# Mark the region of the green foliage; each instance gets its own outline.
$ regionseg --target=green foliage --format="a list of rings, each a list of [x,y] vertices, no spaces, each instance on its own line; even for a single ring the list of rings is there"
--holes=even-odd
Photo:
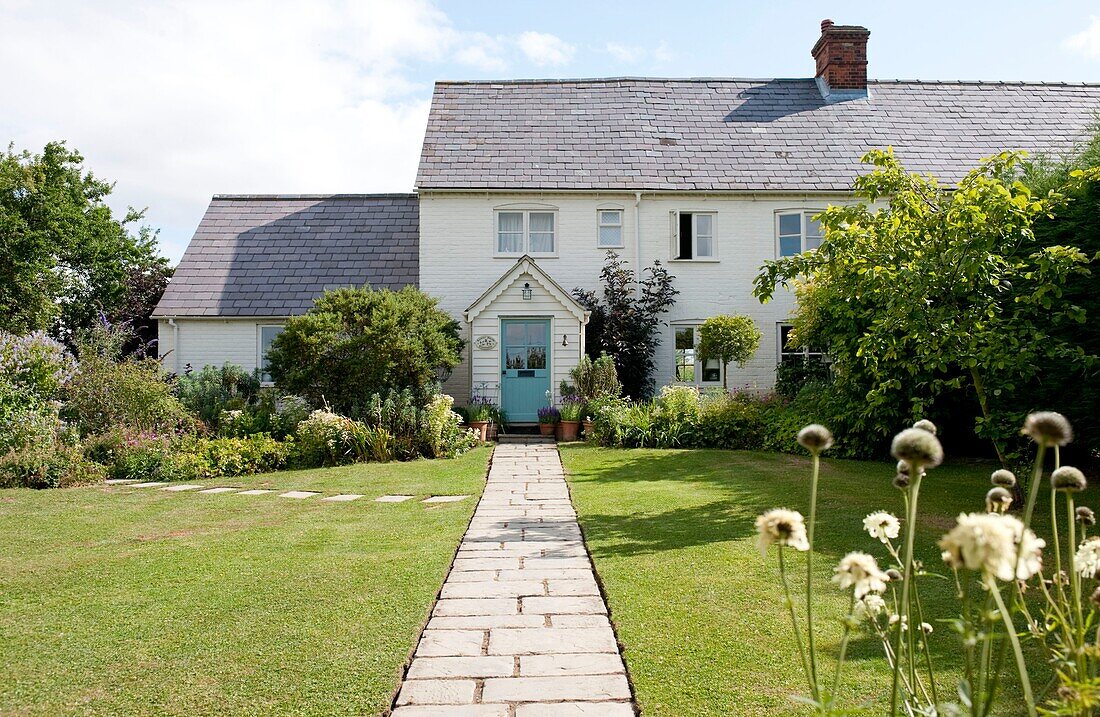
[[[30,443],[0,455],[0,488],[46,488],[69,487],[99,482],[105,477],[99,465],[84,459],[79,446],[60,443],[45,444],[39,443]]]
[[[699,340],[698,351],[700,360],[705,361],[716,359],[725,367],[732,363],[742,366],[754,356],[761,340],[762,334],[750,317],[743,315],[719,315],[707,318],[699,328]],[[723,370],[723,388],[727,387],[727,372]]]
[[[311,409],[305,400],[295,396],[283,396],[275,388],[264,388],[259,390],[251,404],[240,409],[223,411],[219,419],[219,431],[222,435],[230,437],[241,437],[261,433],[269,434],[281,440],[294,435],[299,424],[309,416]]]
[[[77,424],[84,435],[99,434],[121,426],[141,431],[170,432],[192,428],[194,420],[176,397],[172,379],[165,373],[157,360],[149,358],[125,357],[122,352],[133,334],[122,328],[101,325],[82,335],[77,344],[78,367],[66,390],[66,412]]]
[[[341,289],[325,292],[305,315],[289,319],[268,353],[269,371],[279,388],[309,399],[314,405],[327,404],[339,413],[358,418],[366,411],[369,396],[408,389],[425,400],[442,372],[448,372],[458,364],[464,343],[459,337],[457,323],[437,305],[436,300],[411,286],[398,291],[362,289]]]
[[[295,446],[295,463],[301,467],[326,466],[339,465],[364,460],[367,455],[366,425],[357,421],[326,410],[316,410],[305,420],[298,425]]]
[[[45,330],[68,342],[79,332],[94,325],[100,312],[111,322],[132,322],[138,330],[148,328],[150,314],[171,275],[167,260],[159,255],[156,234],[143,226],[135,235],[127,227],[143,219],[143,213],[131,210],[119,220],[105,202],[113,186],[83,170],[83,157],[60,142],[50,142],[40,155],[16,151],[10,146],[0,159],[0,328],[17,333]]]
[[[798,394],[803,387],[809,383],[816,383],[827,384],[831,379],[829,365],[819,356],[800,356],[783,360],[776,368],[775,392],[779,395],[788,398],[792,398]]]
[[[227,363],[220,367],[208,365],[197,371],[189,371],[179,376],[177,383],[177,394],[182,404],[190,411],[195,414],[212,430],[218,430],[221,416],[226,411],[242,410],[253,403],[260,389],[259,371],[249,373],[239,366]]]
[[[558,417],[561,421],[572,422],[576,422],[580,421],[586,404],[577,398],[573,398],[562,401],[558,413]]]
[[[592,401],[608,397],[616,398],[622,394],[622,385],[619,379],[614,360],[606,353],[602,353],[594,360],[587,354],[581,357],[578,363],[570,372],[576,395],[584,401]],[[566,397],[564,389],[561,396]]]
[[[679,292],[673,285],[674,277],[657,261],[645,270],[645,278],[638,279],[635,273],[617,253],[609,250],[600,275],[602,298],[592,291],[575,288],[572,295],[591,313],[586,329],[586,351],[590,356],[611,355],[617,370],[617,376],[623,381],[622,388],[629,397],[642,398],[653,395],[654,356],[660,343],[661,316],[669,310]]]
[[[826,233],[821,249],[766,263],[756,280],[755,293],[763,302],[769,300],[778,286],[794,286],[799,302],[793,337],[801,344],[826,346],[833,361],[834,388],[839,413],[829,425],[870,449],[881,446],[894,428],[930,413],[945,397],[967,390],[975,400],[975,429],[1000,448],[1011,438],[1008,399],[1049,366],[1059,363],[1083,364],[1089,360],[1081,350],[1059,337],[1059,332],[1084,321],[1082,307],[1063,298],[1070,279],[1088,275],[1088,256],[1073,246],[1041,246],[1036,240],[1033,226],[1065,204],[1060,192],[1037,195],[1012,177],[1021,155],[1006,152],[983,161],[952,189],[939,185],[934,178],[907,173],[889,150],[871,152],[863,159],[875,169],[856,180],[856,192],[871,202],[888,202],[887,206],[860,204],[829,208],[818,216]]]
[[[471,434],[460,427],[461,418],[452,411],[453,398],[443,394],[438,394],[432,398],[422,412],[421,423],[421,435],[422,449],[425,455],[430,458],[452,457],[474,446],[475,442]]]

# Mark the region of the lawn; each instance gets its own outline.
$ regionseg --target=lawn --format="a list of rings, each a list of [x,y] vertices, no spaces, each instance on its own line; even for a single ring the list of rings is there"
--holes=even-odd
[[[275,493],[247,496],[99,486],[50,491],[0,490],[0,645],[5,677],[0,684],[0,715],[70,714],[297,715],[377,714],[386,709],[483,487],[489,449],[479,449],[457,459],[286,472],[206,483],[216,485],[366,494],[367,498],[345,503],[279,498]],[[425,505],[416,500],[390,505],[370,500],[389,493],[474,495],[458,503]]]
[[[809,461],[800,457],[752,452],[655,450],[608,450],[577,444],[561,450],[582,528],[604,588],[643,715],[767,715],[800,713],[789,696],[807,691],[781,599],[775,551],[763,559],[755,545],[754,517],[771,507],[789,507],[807,513]],[[837,560],[850,550],[870,551],[885,565],[886,551],[862,531],[862,517],[879,508],[902,514],[902,495],[891,486],[893,464],[826,460],[822,473],[817,544],[815,610],[820,619],[819,646],[834,655],[841,631],[840,620],[848,598],[828,582]],[[922,492],[923,534],[919,535],[918,555],[932,570],[946,573],[934,544],[960,511],[982,510],[991,465],[946,465],[931,472]],[[889,672],[877,640],[862,638],[850,645],[842,691],[844,703],[854,707],[889,690]],[[939,688],[955,693],[958,643],[948,626],[936,623],[932,649],[945,670]],[[921,587],[926,611],[949,615],[954,584],[947,580]],[[1009,684],[1009,702],[1017,700],[1015,684]],[[794,565],[805,571],[801,556]]]

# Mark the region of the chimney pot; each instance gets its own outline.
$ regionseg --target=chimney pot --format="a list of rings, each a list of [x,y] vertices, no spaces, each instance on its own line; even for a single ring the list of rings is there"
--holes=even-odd
[[[828,28],[834,25],[833,21],[830,19],[823,19],[820,24],[821,29],[823,32]]]

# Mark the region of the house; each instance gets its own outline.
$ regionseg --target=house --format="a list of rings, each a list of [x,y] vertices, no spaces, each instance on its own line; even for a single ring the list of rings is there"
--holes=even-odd
[[[1100,85],[1008,82],[937,82],[867,79],[868,29],[824,22],[814,48],[815,76],[802,79],[613,79],[445,82],[436,83],[414,195],[305,197],[215,197],[157,311],[171,365],[231,362],[261,366],[264,347],[281,320],[305,310],[314,296],[328,286],[370,283],[375,286],[417,284],[460,321],[468,344],[463,362],[444,386],[461,404],[477,393],[500,402],[514,421],[528,421],[583,354],[586,312],[570,295],[573,287],[595,288],[607,251],[616,251],[638,270],[658,259],[674,273],[680,294],[669,316],[657,361],[659,385],[681,380],[701,387],[720,386],[727,370],[730,386],[771,387],[777,363],[802,351],[786,345],[786,323],[795,303],[788,293],[763,306],[751,296],[752,280],[763,261],[816,248],[821,236],[812,216],[831,203],[848,202],[866,150],[891,146],[909,169],[956,181],[983,157],[1010,148],[1060,155],[1082,140],[1100,107]],[[719,313],[748,313],[766,335],[755,358],[742,368],[696,362],[697,326]]]

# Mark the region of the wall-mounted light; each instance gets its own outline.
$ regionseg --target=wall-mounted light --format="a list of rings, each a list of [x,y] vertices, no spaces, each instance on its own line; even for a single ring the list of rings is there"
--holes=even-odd
[[[567,335],[563,334],[562,346],[567,348],[568,344]]]
[[[530,286],[529,282],[525,282],[525,283],[521,292],[522,298],[524,300],[531,300],[533,296],[533,291]]]

